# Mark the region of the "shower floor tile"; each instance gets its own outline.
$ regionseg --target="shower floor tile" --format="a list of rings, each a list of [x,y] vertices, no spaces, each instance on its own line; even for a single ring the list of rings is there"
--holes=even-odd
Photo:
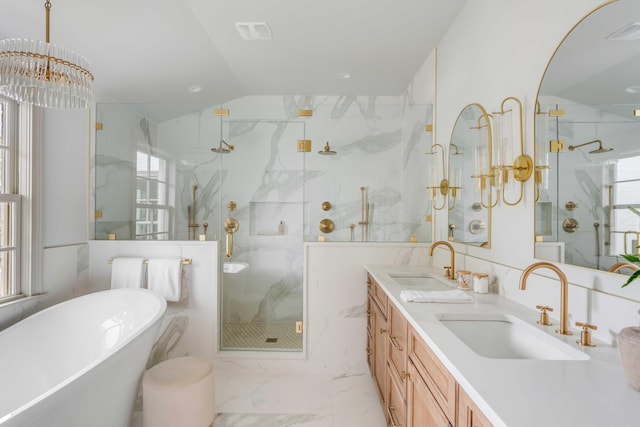
[[[225,350],[245,350],[249,349],[262,350],[302,350],[303,342],[303,334],[296,333],[296,327],[295,322],[279,322],[275,323],[247,322],[242,323],[238,322],[224,322],[222,330],[222,348]]]

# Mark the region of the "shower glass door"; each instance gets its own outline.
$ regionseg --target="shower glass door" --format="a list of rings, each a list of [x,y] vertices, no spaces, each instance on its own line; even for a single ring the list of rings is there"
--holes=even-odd
[[[303,283],[304,201],[304,154],[297,151],[297,139],[303,139],[304,122],[281,119],[253,119],[251,111],[243,111],[237,107],[218,122],[220,138],[233,149],[226,153],[215,153],[221,163],[222,179],[220,210],[221,279],[221,350],[302,351]],[[229,224],[237,224],[237,230],[233,231]]]

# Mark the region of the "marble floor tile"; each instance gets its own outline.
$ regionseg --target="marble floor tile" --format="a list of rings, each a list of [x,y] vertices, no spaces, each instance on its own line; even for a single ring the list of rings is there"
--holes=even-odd
[[[371,376],[367,374],[334,377],[330,375],[293,373],[237,372],[215,372],[215,427],[365,427],[385,427],[385,420]],[[134,414],[130,427],[142,427],[142,417],[139,411]]]

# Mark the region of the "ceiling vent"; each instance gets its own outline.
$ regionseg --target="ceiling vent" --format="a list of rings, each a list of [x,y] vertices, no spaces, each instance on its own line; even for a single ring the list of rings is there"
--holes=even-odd
[[[267,23],[263,22],[238,22],[235,24],[237,32],[238,32],[242,39],[249,40],[268,40],[272,39],[272,35],[271,30]]]
[[[626,41],[635,40],[640,38],[640,22],[634,22],[625,26],[614,32],[607,37],[608,40],[622,41]]]

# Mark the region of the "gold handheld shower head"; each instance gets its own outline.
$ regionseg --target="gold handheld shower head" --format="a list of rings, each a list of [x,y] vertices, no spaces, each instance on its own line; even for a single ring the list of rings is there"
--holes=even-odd
[[[234,150],[234,146],[221,139],[220,142],[219,147],[211,148],[211,151],[218,153],[225,154],[229,153]],[[226,147],[228,148],[224,148],[223,145]]]
[[[613,150],[613,148],[604,148],[602,145],[602,141],[598,139],[591,141],[587,142],[577,145],[571,145],[568,147],[569,151],[574,151],[576,148],[588,145],[598,143],[598,148],[594,150],[587,152],[590,154],[596,154],[608,152]]]

